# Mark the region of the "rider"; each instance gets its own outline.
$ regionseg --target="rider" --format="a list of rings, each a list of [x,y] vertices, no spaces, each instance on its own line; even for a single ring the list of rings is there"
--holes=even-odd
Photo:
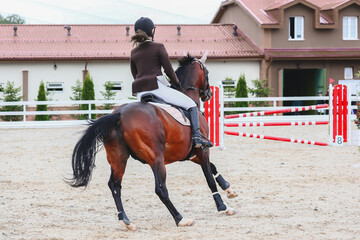
[[[190,113],[190,118],[193,142],[196,148],[202,147],[204,148],[213,147],[212,143],[204,138],[200,131],[199,122],[198,109],[196,103],[189,97],[179,91],[168,87],[169,83],[163,75],[162,77],[161,67],[163,67],[166,74],[170,79],[171,83],[179,87],[180,83],[173,69],[166,50],[163,44],[154,42],[153,40],[155,31],[155,27],[153,22],[150,18],[142,17],[135,22],[135,35],[130,39],[137,45],[131,52],[131,70],[134,80],[132,84],[132,94],[137,96],[140,101],[142,95],[150,93],[162,99],[166,102],[183,108]]]

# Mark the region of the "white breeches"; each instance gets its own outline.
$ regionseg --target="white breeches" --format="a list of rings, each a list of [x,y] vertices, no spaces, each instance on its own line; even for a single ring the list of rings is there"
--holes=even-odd
[[[138,92],[137,94],[137,98],[140,102],[142,95],[150,93],[162,99],[166,102],[183,108],[187,110],[192,107],[196,107],[196,103],[189,97],[179,91],[176,90],[166,86],[159,81],[158,82],[158,89],[157,89],[150,91]]]

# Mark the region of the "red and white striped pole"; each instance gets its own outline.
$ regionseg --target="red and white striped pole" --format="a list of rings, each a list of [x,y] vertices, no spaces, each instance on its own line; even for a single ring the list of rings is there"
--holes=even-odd
[[[325,104],[321,105],[317,105],[302,107],[295,107],[277,110],[264,111],[260,112],[252,112],[250,113],[238,114],[229,115],[223,116],[227,119],[244,117],[259,116],[269,115],[274,114],[281,113],[296,112],[313,110],[325,108],[328,108],[329,105],[328,104]]]
[[[328,144],[326,143],[313,141],[303,140],[291,138],[286,138],[270,136],[267,136],[259,134],[253,134],[238,132],[225,131],[224,133],[228,135],[232,135],[246,137],[256,138],[270,140],[281,141],[295,143],[306,144],[322,146],[327,146]]]
[[[293,121],[291,122],[260,122],[240,123],[225,123],[224,126],[229,127],[254,127],[273,126],[288,126],[315,125],[325,125],[329,124],[329,121]]]

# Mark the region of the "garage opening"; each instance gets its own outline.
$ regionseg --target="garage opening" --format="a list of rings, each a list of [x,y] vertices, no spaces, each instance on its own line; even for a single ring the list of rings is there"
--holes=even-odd
[[[325,83],[326,82],[325,69],[283,69],[283,97],[306,96],[318,96],[318,91],[322,91],[324,97],[326,92]],[[299,106],[316,105],[315,101],[304,101],[306,102],[298,101],[290,101],[288,102],[284,102],[283,106]],[[303,112],[303,114],[310,114],[310,112]]]

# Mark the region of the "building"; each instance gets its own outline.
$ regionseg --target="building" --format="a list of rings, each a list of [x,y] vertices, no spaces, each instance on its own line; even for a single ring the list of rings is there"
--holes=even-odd
[[[16,86],[22,86],[24,100],[32,101],[36,99],[40,82],[44,81],[48,91],[52,91],[51,100],[69,100],[72,95],[71,87],[75,85],[76,80],[83,80],[88,71],[94,82],[96,99],[103,99],[99,91],[104,91],[103,84],[108,81],[115,83],[117,93],[116,100],[131,97],[131,84],[133,80],[130,70],[130,52],[133,47],[130,38],[133,32],[133,25],[73,25],[69,26],[59,25],[0,25],[0,85],[4,85],[8,81],[14,81]],[[210,24],[206,25],[156,25],[155,40],[164,44],[172,61],[175,70],[177,66],[177,60],[183,56],[185,50],[195,57],[201,57],[208,49],[208,59],[207,63],[211,85],[216,84],[227,77],[237,80],[242,72],[249,80],[259,78],[261,60],[263,59],[263,52],[240,30],[233,24]]]
[[[319,89],[325,93],[328,84],[334,79],[334,85],[340,80],[353,79],[360,68],[360,47],[359,32],[360,0],[229,0],[222,3],[213,19],[211,24],[235,23],[264,54],[264,58],[261,63],[260,78],[269,80],[270,86],[274,89],[273,96],[316,96]]]

